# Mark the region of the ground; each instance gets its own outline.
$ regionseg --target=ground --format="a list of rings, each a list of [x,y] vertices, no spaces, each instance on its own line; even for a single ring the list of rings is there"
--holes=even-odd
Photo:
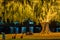
[[[12,35],[13,36],[16,34],[6,34],[6,40],[35,40],[39,39],[37,40],[42,39],[60,39],[60,33],[47,33],[49,34],[45,33],[47,34],[43,33],[45,34],[39,33],[33,33],[33,35],[29,35],[23,34],[23,38],[21,38],[22,34],[17,34],[16,37],[16,39],[12,39]],[[2,39],[2,35],[0,35],[0,39]]]

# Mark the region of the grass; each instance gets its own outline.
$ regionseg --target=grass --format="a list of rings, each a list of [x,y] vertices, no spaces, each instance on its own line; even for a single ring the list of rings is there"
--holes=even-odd
[[[17,34],[16,39],[12,39],[12,36],[14,36],[14,34],[6,34],[6,40],[40,40],[45,39],[43,40],[54,39],[60,39],[60,33],[56,33],[44,34],[40,34],[36,33],[33,35],[24,35],[24,37],[23,38],[19,38],[21,37],[21,34]],[[0,35],[0,38],[2,38],[2,35]]]
[[[2,38],[2,35],[0,33],[0,38]]]
[[[42,40],[40,39],[21,39],[17,38],[19,39],[4,39],[7,40]],[[0,40],[2,40],[1,38]]]
[[[60,40],[60,39],[5,39],[8,40]]]
[[[8,40],[54,40],[52,39],[5,39]],[[57,40],[57,39],[56,38],[56,40]]]
[[[39,39],[8,39],[11,40],[41,40]]]

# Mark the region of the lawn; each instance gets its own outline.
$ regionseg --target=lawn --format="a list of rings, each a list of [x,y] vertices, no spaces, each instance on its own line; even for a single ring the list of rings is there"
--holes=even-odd
[[[0,38],[2,38],[2,35],[0,33]]]
[[[42,40],[40,39],[6,39],[9,40]]]
[[[59,40],[57,39],[5,39],[8,40]]]
[[[60,33],[54,33],[46,34],[42,34],[38,33],[40,34],[36,33],[32,35],[26,35],[24,34],[22,39],[21,36],[23,34],[18,34],[16,35],[16,39],[12,39],[12,36],[14,36],[14,34],[6,34],[6,40],[40,40],[45,39],[43,40],[47,39],[45,40],[52,39],[60,39]],[[0,39],[2,39],[2,35],[0,35]]]
[[[8,40],[60,40],[60,39],[5,39]]]

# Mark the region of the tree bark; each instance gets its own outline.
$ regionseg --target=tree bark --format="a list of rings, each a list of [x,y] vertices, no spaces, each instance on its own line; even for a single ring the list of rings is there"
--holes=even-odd
[[[40,24],[42,25],[42,29],[41,33],[51,33],[49,27],[49,23],[47,22]]]

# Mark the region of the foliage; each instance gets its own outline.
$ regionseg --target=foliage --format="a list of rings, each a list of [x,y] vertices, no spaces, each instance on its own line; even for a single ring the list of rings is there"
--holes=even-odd
[[[4,0],[0,0],[0,15],[2,18],[2,12],[4,12],[4,6],[2,5],[3,1]]]
[[[5,21],[8,17],[10,21],[12,20],[22,22],[26,19],[30,19],[34,21],[38,24],[40,22],[49,22],[53,20],[57,20],[56,19],[60,21],[59,17],[60,13],[59,15],[59,10],[56,9],[60,9],[56,7],[58,6],[55,4],[57,4],[56,0],[48,0],[50,1],[46,0],[23,0],[25,1],[21,0],[17,0],[19,1],[13,0],[10,1],[6,0],[5,3],[6,3],[3,7],[2,5],[3,4],[1,4],[3,0],[1,0],[0,4],[1,6],[0,11],[1,11],[0,14],[2,14],[3,11],[5,12]],[[3,9],[4,9],[6,10],[4,11]],[[55,17],[57,18],[54,18]],[[0,16],[1,16],[1,15],[0,15]]]

